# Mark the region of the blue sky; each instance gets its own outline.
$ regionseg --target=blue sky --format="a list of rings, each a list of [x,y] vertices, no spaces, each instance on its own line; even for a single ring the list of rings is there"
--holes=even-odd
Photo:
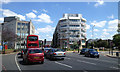
[[[25,20],[29,21],[31,19],[34,25],[36,30],[36,34],[40,36],[39,37],[40,39],[44,39],[51,40],[53,35],[54,30],[59,20],[63,15],[64,13],[81,14],[87,20],[86,25],[87,23],[87,39],[88,39],[92,38],[92,34],[91,29],[92,31],[92,26],[95,25],[94,30],[94,38],[101,38],[103,39],[112,38],[113,35],[117,33],[117,29],[118,13],[118,3],[116,2],[107,2],[101,1],[103,2],[16,2],[4,3],[2,6],[1,12],[2,10],[3,12],[3,16],[11,16],[13,15],[18,16],[22,19],[20,20]],[[1,23],[3,21],[3,17],[1,17],[0,19]]]

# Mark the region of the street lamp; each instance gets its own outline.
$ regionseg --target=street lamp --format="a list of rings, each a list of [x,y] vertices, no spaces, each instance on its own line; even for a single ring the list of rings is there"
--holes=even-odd
[[[94,31],[93,31],[95,26],[95,24],[92,28],[92,38],[93,40]],[[93,49],[94,47],[94,40],[93,42]]]

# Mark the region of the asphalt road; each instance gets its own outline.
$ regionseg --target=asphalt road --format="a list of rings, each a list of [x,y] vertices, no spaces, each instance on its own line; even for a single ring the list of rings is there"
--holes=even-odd
[[[104,72],[102,71],[107,72],[109,71],[114,72],[118,72],[119,68],[118,67],[118,59],[116,58],[112,58],[102,55],[100,55],[100,58],[94,58],[84,57],[84,55],[80,55],[77,53],[66,53],[66,56],[64,60],[56,60],[50,61],[50,60],[45,58],[45,63],[43,64],[37,63],[26,65],[23,63],[22,58],[20,58],[17,54],[3,55],[2,56],[2,67],[3,71],[7,71],[8,70],[12,72],[15,71],[19,71],[23,72],[29,70],[29,72],[31,71],[48,70],[64,70],[62,71],[66,70],[71,71],[75,70],[76,71],[78,70],[79,72],[81,71],[86,72],[93,71],[91,72],[95,71],[97,72],[99,71]]]

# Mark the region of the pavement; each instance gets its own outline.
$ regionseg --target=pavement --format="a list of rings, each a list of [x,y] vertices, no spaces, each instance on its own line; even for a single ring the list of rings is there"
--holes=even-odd
[[[32,71],[38,72],[36,71],[40,72],[40,71],[42,72],[51,71],[55,72],[54,71],[64,72],[73,71],[78,72],[76,71],[83,72],[95,72],[93,71],[98,72],[118,72],[119,68],[120,70],[119,65],[119,60],[117,58],[113,58],[105,56],[101,54],[100,53],[100,58],[96,58],[84,57],[84,55],[80,55],[76,52],[74,53],[70,52],[66,52],[66,56],[64,60],[55,60],[51,61],[51,60],[45,58],[45,63],[43,64],[37,63],[26,65],[23,63],[22,58],[19,57],[19,54],[18,56],[16,52],[15,54],[2,55],[2,68],[3,72],[6,71],[17,72],[15,71],[22,72],[34,72]]]

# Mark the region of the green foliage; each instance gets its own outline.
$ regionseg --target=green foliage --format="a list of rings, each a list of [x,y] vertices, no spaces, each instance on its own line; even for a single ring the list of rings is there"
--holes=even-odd
[[[113,43],[116,45],[114,46],[118,46],[120,49],[120,34],[117,34],[113,36]]]
[[[76,49],[80,47],[79,46],[77,43],[78,42],[74,42],[71,46],[72,49]]]
[[[95,41],[88,44],[89,47],[92,48],[92,46],[97,47],[103,47],[108,48],[109,46],[108,42],[109,41],[100,39],[97,41]]]

